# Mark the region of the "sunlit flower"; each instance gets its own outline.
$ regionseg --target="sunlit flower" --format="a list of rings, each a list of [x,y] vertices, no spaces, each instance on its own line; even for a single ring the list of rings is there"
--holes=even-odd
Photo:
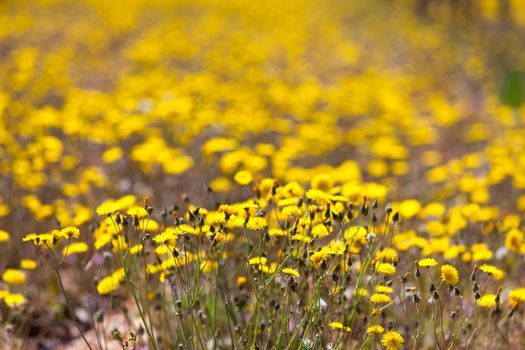
[[[107,215],[111,214],[118,210],[118,206],[115,203],[111,202],[105,202],[101,204],[96,208],[96,214],[100,216]]]
[[[247,278],[244,276],[239,276],[236,281],[236,284],[239,288],[245,285],[247,281]]]
[[[322,262],[326,260],[328,256],[326,252],[322,251],[315,251],[310,257],[310,261],[315,267],[319,267],[320,266]]]
[[[376,271],[379,273],[381,273],[389,275],[395,274],[396,269],[395,268],[391,263],[377,263],[375,267]]]
[[[393,331],[389,331],[389,332],[383,334],[383,336],[381,342],[385,348],[387,350],[396,350],[401,349],[404,343],[404,338],[397,332]]]
[[[391,302],[391,298],[388,295],[380,293],[375,293],[370,297],[370,301],[375,304],[386,304]]]
[[[237,183],[244,186],[249,184],[253,181],[253,177],[251,173],[247,171],[243,170],[241,170],[235,174],[234,179]]]
[[[4,302],[8,307],[13,308],[21,305],[25,303],[26,299],[24,295],[16,293],[17,294],[7,294],[3,299]]]
[[[255,257],[250,259],[249,258],[248,265],[265,265],[267,262],[267,258],[265,257]]]
[[[383,285],[376,285],[375,289],[376,289],[377,292],[382,293],[387,293],[385,294],[393,293],[393,289],[390,287]]]
[[[496,280],[500,280],[504,278],[505,274],[504,271],[497,268],[495,266],[484,264],[479,267],[479,271],[480,270],[489,274],[493,276]]]
[[[369,333],[380,334],[384,332],[384,328],[382,326],[378,325],[372,325],[368,327],[366,333],[371,334]]]
[[[264,228],[268,226],[268,224],[265,218],[263,217],[253,217],[249,218],[247,223],[246,224],[246,228],[250,230],[259,230]]]
[[[351,328],[343,325],[341,322],[331,322],[329,325],[330,328],[336,330],[343,330],[347,332],[351,332]]]
[[[441,277],[442,281],[448,284],[453,286],[458,284],[459,280],[459,274],[456,268],[450,265],[446,264],[441,266]]]
[[[417,261],[417,265],[421,267],[430,267],[435,266],[437,265],[437,261],[435,259],[431,258],[425,258]]]
[[[148,216],[148,213],[145,208],[137,206],[134,206],[127,210],[127,215],[134,217],[143,218]]]
[[[516,288],[518,289],[514,289],[509,292],[509,304],[512,308],[516,308],[519,304],[520,303],[525,302],[525,288]]]
[[[89,246],[84,242],[74,242],[76,243],[72,243],[67,246],[63,248],[63,255],[66,256],[87,252],[89,250]]]
[[[299,278],[300,276],[299,272],[297,270],[290,268],[283,268],[282,271],[282,273],[293,276]]]
[[[505,240],[505,245],[507,249],[513,252],[520,252],[523,243],[524,237],[523,233],[520,230],[516,229],[511,229],[507,234]]]
[[[61,235],[65,238],[77,238],[80,236],[80,232],[78,228],[74,227],[66,227],[60,230]]]
[[[29,259],[22,259],[20,262],[20,267],[25,270],[32,270],[36,269],[37,265],[37,263],[35,260]]]
[[[0,243],[6,242],[9,241],[10,237],[9,233],[3,230],[0,230]]]
[[[483,294],[480,299],[477,300],[477,304],[482,307],[491,308],[495,306],[496,306],[496,294]]]
[[[121,281],[125,276],[124,270],[121,268],[114,272],[110,275],[100,280],[97,286],[97,290],[99,294],[103,295],[112,293],[118,288]]]
[[[6,269],[3,274],[2,276],[2,280],[7,283],[13,285],[19,285],[24,283],[26,279],[25,275],[22,271],[14,269]]]

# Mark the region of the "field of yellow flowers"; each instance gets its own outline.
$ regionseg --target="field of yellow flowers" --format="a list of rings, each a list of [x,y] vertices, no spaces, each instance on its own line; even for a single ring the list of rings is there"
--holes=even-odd
[[[525,74],[525,2],[521,0],[440,1],[436,0],[282,0],[7,0],[0,2],[0,349],[211,349],[385,349],[525,349]]]

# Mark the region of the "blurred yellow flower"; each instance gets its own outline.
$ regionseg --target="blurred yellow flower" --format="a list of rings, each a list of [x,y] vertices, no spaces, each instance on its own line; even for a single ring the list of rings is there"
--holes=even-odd
[[[19,285],[24,283],[26,279],[25,275],[22,271],[10,268],[5,270],[2,276],[2,280],[7,283],[13,285]]]
[[[36,269],[37,265],[37,263],[35,260],[29,259],[22,259],[20,262],[20,267],[25,270],[32,270]]]
[[[253,177],[251,173],[249,171],[241,170],[235,174],[234,179],[237,183],[244,186],[249,184],[253,181]]]

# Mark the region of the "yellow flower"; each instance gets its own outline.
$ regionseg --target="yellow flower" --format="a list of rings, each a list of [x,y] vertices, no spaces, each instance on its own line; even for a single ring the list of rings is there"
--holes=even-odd
[[[384,332],[384,328],[382,326],[378,325],[372,325],[368,327],[366,333],[370,334],[371,333],[380,334]]]
[[[248,279],[244,276],[239,276],[236,281],[237,286],[240,288],[246,284],[247,280]]]
[[[66,228],[61,229],[60,234],[65,238],[77,238],[80,236],[80,232],[78,228],[74,227],[64,227]]]
[[[136,244],[131,247],[130,246],[129,252],[131,255],[135,255],[139,253],[143,250],[143,245],[139,243],[140,244]]]
[[[277,266],[275,262],[274,262],[269,265],[270,266],[259,264],[261,265],[257,265],[257,268],[261,271],[267,274],[272,274],[276,272]]]
[[[120,282],[124,277],[125,276],[124,271],[122,268],[120,268],[108,276],[99,281],[97,288],[98,293],[102,295],[109,294],[115,291],[119,286]]]
[[[9,233],[3,230],[0,230],[0,243],[7,242],[10,238],[10,237]]]
[[[241,170],[235,174],[234,179],[237,183],[243,186],[250,184],[253,180],[253,177],[251,173],[247,171],[243,170]]]
[[[401,349],[404,343],[404,338],[397,332],[393,331],[389,331],[383,335],[381,342],[386,349],[387,350],[396,350]]]
[[[32,242],[34,245],[39,246],[44,245],[48,247],[52,245],[54,240],[54,236],[53,235],[49,233],[39,234],[34,233],[30,233],[25,236],[22,241],[25,242]]]
[[[340,322],[331,322],[329,325],[330,328],[336,330],[343,330],[347,332],[351,332],[351,328],[347,326],[345,326]]]
[[[456,268],[450,265],[446,264],[441,266],[441,279],[449,285],[457,285],[459,282],[459,274]]]
[[[385,294],[393,293],[393,289],[390,287],[383,285],[377,285],[375,288],[377,292],[382,293],[387,293]]]
[[[180,236],[181,235],[189,234],[196,235],[198,234],[198,232],[195,228],[191,226],[186,224],[184,224],[177,226],[175,229],[176,234]]]
[[[518,288],[510,291],[509,294],[509,304],[512,308],[516,308],[520,302],[525,302],[525,288],[521,287],[523,288]]]
[[[430,267],[435,266],[437,265],[437,261],[435,259],[431,258],[425,258],[417,261],[417,265],[421,267]]]
[[[399,258],[397,253],[395,249],[391,248],[385,248],[376,252],[375,257],[376,259],[388,262],[394,263],[399,261]]]
[[[391,298],[388,295],[380,293],[375,293],[370,297],[370,301],[375,304],[386,304],[391,302]]]
[[[504,278],[505,274],[505,272],[504,271],[499,269],[494,266],[486,264],[479,266],[479,270],[480,270],[489,274],[493,276],[496,280],[500,280]]]
[[[172,227],[168,227],[161,233],[157,235],[153,238],[153,241],[159,244],[160,244],[172,239],[176,239],[179,235],[177,230],[176,229]]]
[[[322,251],[315,251],[310,257],[310,261],[315,267],[319,267],[320,266],[322,262],[326,260],[328,256],[326,252]]]
[[[308,198],[318,204],[321,204],[329,202],[331,198],[330,194],[327,193],[323,191],[315,189],[311,189],[307,191],[306,196]]]
[[[399,211],[401,218],[407,219],[411,218],[417,214],[418,214],[421,209],[421,205],[420,202],[414,199],[403,200],[399,205]]]
[[[22,304],[26,301],[25,297],[21,294],[7,294],[3,299],[4,302],[8,307],[12,308],[18,306]]]
[[[491,308],[495,306],[496,306],[496,294],[486,294],[481,297],[481,298],[477,300],[477,305],[481,306],[482,307]]]
[[[257,230],[262,229],[268,226],[267,220],[263,217],[252,217],[250,218],[249,218],[247,223],[246,224],[246,228],[250,230]]]
[[[354,294],[357,296],[365,297],[369,295],[368,289],[367,291],[365,288],[360,288],[356,291],[354,291]]]
[[[312,181],[311,182],[311,187],[314,189],[320,190],[326,192],[328,192],[332,187],[334,183],[334,182],[333,178],[328,174],[322,173],[313,177]]]
[[[72,243],[67,246],[63,248],[63,255],[66,256],[87,252],[89,250],[89,246],[84,242],[74,242],[76,243]]]
[[[375,268],[378,273],[381,273],[389,275],[395,274],[395,268],[392,264],[388,263],[380,263],[376,264]]]
[[[20,267],[23,269],[28,270],[32,270],[36,269],[37,265],[36,261],[31,259],[22,259],[20,262]]]
[[[96,209],[96,213],[100,216],[107,215],[111,214],[118,210],[118,206],[113,202],[109,201],[106,201],[98,206]]]
[[[265,265],[267,262],[267,258],[265,257],[255,257],[250,259],[249,258],[248,265]]]
[[[331,227],[329,232],[328,228],[323,224],[318,224],[313,227],[311,231],[312,236],[315,238],[328,236],[330,233],[331,229]]]
[[[26,278],[24,273],[19,270],[13,269],[6,269],[3,274],[2,277],[3,281],[9,284],[14,285],[19,285],[24,283]]]
[[[140,218],[147,217],[148,215],[148,213],[145,208],[137,206],[134,206],[127,210],[127,215],[134,217]]]
[[[103,162],[108,164],[114,162],[118,160],[122,157],[123,153],[123,151],[120,147],[116,146],[118,147],[113,147],[108,149],[102,154],[102,158]]]
[[[511,229],[507,234],[505,240],[505,247],[509,250],[513,252],[520,252],[523,241],[524,236],[522,232],[520,230],[516,229]]]
[[[282,273],[293,276],[299,278],[300,276],[299,272],[297,270],[290,268],[283,268],[282,271]]]

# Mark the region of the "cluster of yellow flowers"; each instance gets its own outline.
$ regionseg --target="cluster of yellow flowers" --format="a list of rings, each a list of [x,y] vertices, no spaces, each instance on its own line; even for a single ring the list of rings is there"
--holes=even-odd
[[[36,276],[37,256],[55,273],[66,304],[96,298],[87,308],[93,324],[81,327],[72,315],[85,342],[84,327],[96,332],[99,347],[107,347],[104,327],[111,313],[125,312],[132,336],[120,343],[147,341],[153,349],[176,347],[316,348],[381,347],[386,349],[491,346],[492,339],[509,343],[522,322],[525,282],[520,274],[525,253],[525,67],[525,7],[522,1],[481,0],[468,5],[434,1],[281,1],[155,0],[101,1],[36,0],[0,2],[0,235],[2,281],[0,285],[1,322],[23,323],[25,310],[36,310],[39,298],[28,282],[41,283],[47,275]],[[79,284],[85,296],[70,296],[64,280]],[[123,301],[132,300],[137,313],[129,315]],[[478,340],[481,328],[487,326],[491,339]],[[22,326],[13,336],[25,337]]]

